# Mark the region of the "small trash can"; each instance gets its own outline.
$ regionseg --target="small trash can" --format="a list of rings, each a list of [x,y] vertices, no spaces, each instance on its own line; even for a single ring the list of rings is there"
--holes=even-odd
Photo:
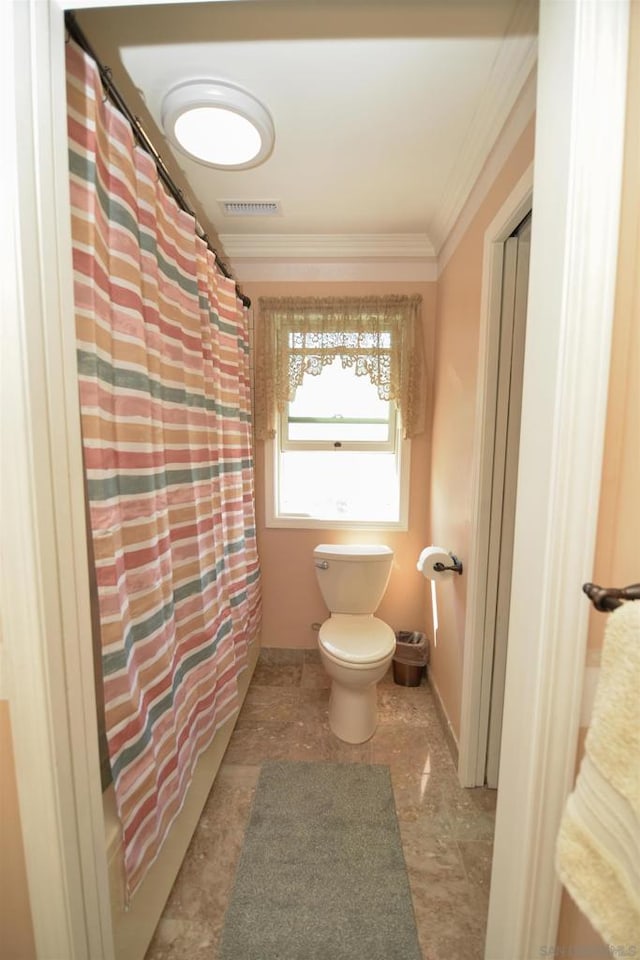
[[[394,682],[399,685],[408,686],[419,686],[425,673],[428,660],[428,647],[425,634],[414,631],[398,631],[396,635],[396,650],[392,661]]]

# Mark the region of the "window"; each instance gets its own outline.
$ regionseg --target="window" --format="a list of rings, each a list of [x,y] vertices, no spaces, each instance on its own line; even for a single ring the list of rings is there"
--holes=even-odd
[[[281,447],[285,450],[323,449],[378,450],[395,450],[396,411],[394,404],[379,398],[376,388],[367,378],[355,376],[351,369],[342,367],[339,360],[335,360],[323,368],[319,376],[306,378],[296,392],[295,399],[287,405],[287,410],[280,418]]]
[[[421,382],[421,342],[411,321],[416,312],[403,310],[406,300],[415,308],[420,298],[378,298],[365,301],[261,301],[256,384],[256,425],[258,437],[267,440],[266,516],[268,526],[330,526],[341,525],[407,527],[410,440],[404,421],[408,413],[416,433],[421,392],[416,397],[415,385]]]
[[[407,466],[408,442],[403,442],[399,434],[399,421],[394,404],[380,399],[374,385],[365,377],[357,377],[352,369],[346,368],[336,359],[315,377],[307,377],[279,419],[277,440],[274,444],[274,512],[270,521],[292,519],[331,522],[402,524],[402,478]]]

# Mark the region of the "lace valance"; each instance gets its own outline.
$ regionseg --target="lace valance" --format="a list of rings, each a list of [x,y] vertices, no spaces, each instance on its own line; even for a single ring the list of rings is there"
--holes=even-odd
[[[423,299],[420,295],[407,296],[324,298],[259,298],[260,317],[256,345],[256,434],[259,440],[275,436],[277,417],[295,397],[296,390],[306,374],[317,375],[338,357],[344,367],[352,367],[356,375],[369,377],[383,400],[394,401],[401,415],[405,437],[412,437],[424,430],[425,410],[425,365],[420,306]]]

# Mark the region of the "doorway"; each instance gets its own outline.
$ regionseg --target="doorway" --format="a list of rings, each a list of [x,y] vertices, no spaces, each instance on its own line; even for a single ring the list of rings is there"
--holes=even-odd
[[[499,768],[508,630],[520,429],[531,232],[531,212],[504,243],[495,432],[487,572],[487,596],[484,630],[484,643],[493,650],[490,662],[490,681],[484,687],[489,696],[485,770],[484,779],[488,787],[497,789]]]
[[[509,603],[520,430],[533,186],[533,169],[527,169],[486,230],[484,246],[482,315],[476,409],[476,446],[473,463],[475,499],[469,561],[470,578],[466,616],[458,774],[462,787],[497,786],[497,764],[500,746],[502,705],[504,699]],[[486,779],[490,724],[492,729],[492,751],[491,780]],[[496,652],[494,643],[497,625],[501,629]],[[495,708],[491,709],[495,693]]]
[[[555,944],[559,885],[553,874],[555,829],[574,765],[580,688],[576,670],[587,628],[582,596],[574,587],[591,573],[603,424],[598,414],[607,397],[612,277],[615,271],[625,83],[628,4],[542,4],[536,163],[536,218],[527,362],[531,392],[523,408],[529,429],[521,453],[528,484],[520,484],[515,553],[526,563],[515,567],[512,630],[503,760],[486,956],[540,956],[541,944]],[[7,344],[12,349],[6,393],[17,437],[10,473],[22,481],[11,486],[6,507],[7,539],[20,562],[7,565],[2,586],[13,587],[7,571],[28,569],[6,610],[5,633],[20,696],[14,696],[17,770],[24,801],[21,808],[38,942],[65,956],[82,956],[90,943],[92,957],[111,957],[105,890],[99,791],[94,789],[96,758],[90,739],[82,736],[91,709],[91,667],[82,656],[89,615],[72,574],[84,561],[78,491],[71,488],[65,457],[77,458],[77,427],[67,416],[72,406],[63,373],[74,364],[72,339],[65,334],[71,275],[60,237],[69,229],[65,195],[53,173],[63,169],[66,147],[59,104],[63,31],[62,1],[19,6],[25,22],[10,15],[6,49],[21,53],[1,60],[7,104],[21,100],[20,124],[8,111],[19,149],[8,149],[2,159],[12,224],[21,226],[20,242],[10,243],[3,266],[17,305],[6,313]],[[37,768],[26,764],[34,743],[41,745]],[[558,430],[554,444],[541,444],[539,433]],[[52,510],[55,501],[65,522],[55,525]],[[58,626],[60,605],[66,611],[64,636]],[[30,294],[26,306],[16,295],[23,290]],[[45,370],[43,357],[57,361]]]

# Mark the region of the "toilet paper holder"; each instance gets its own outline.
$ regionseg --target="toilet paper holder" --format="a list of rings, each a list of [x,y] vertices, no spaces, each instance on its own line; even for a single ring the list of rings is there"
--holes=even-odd
[[[463,564],[454,553],[449,553],[452,561],[452,565],[446,565],[440,561],[433,564],[433,568],[435,572],[452,571],[462,575],[463,571]]]

